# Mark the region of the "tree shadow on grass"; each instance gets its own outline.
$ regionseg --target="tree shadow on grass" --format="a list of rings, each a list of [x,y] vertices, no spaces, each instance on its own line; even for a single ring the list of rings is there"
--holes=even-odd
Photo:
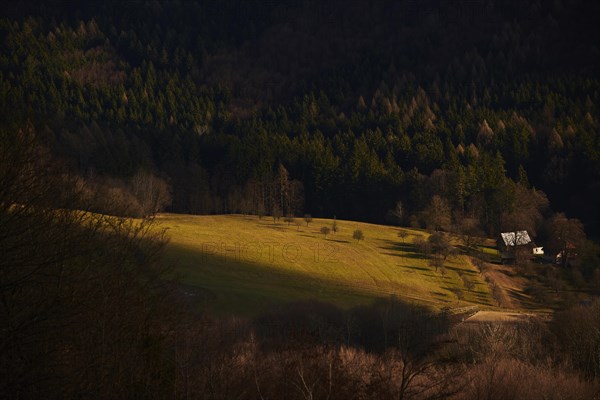
[[[475,299],[479,304],[486,305],[493,305],[493,301],[489,298],[481,294],[477,294],[475,297]]]
[[[477,276],[478,274],[477,272],[467,269],[457,267],[449,266],[445,266],[446,269],[454,271],[460,274],[472,276]]]
[[[456,296],[456,293],[460,293],[463,294],[463,298],[466,292],[462,287],[458,287],[442,286],[442,289],[446,290]]]
[[[402,266],[402,267],[414,270],[424,271],[429,272],[430,270],[430,269],[423,267],[416,266],[412,266],[404,265],[406,266]]]
[[[238,218],[242,220],[249,221],[253,221],[262,220],[257,216],[253,215],[241,214],[232,214],[232,216]]]
[[[347,240],[333,239],[326,239],[329,241],[339,243],[351,243]]]
[[[262,228],[266,228],[275,230],[280,231],[286,231],[287,226],[277,224],[269,225],[260,225],[260,224],[256,226],[258,226]]]
[[[385,240],[386,244],[386,246],[380,248],[391,250],[406,252],[415,252],[415,253],[419,252],[419,251],[418,247],[414,244],[410,243],[400,243],[394,242],[387,240]]]
[[[431,257],[419,251],[418,247],[412,243],[402,243],[394,241],[388,240],[382,240],[386,245],[378,247],[383,250],[392,251],[392,253],[386,253],[384,254],[395,256],[416,259],[430,259]]]
[[[411,259],[416,259],[427,260],[432,258],[428,256],[420,253],[383,253],[381,254],[397,257]]]

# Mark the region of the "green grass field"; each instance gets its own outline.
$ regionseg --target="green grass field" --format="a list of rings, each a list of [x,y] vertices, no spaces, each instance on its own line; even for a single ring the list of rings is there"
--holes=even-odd
[[[255,314],[274,304],[303,299],[313,299],[331,302],[341,307],[350,307],[393,295],[405,300],[427,305],[433,308],[454,307],[472,304],[492,305],[487,286],[465,256],[460,255],[448,260],[445,265],[446,272],[444,276],[430,266],[428,257],[418,252],[412,242],[415,236],[429,236],[425,231],[407,230],[410,235],[402,240],[397,235],[400,228],[348,221],[337,221],[339,231],[326,237],[319,232],[322,226],[331,226],[332,220],[314,219],[308,226],[302,221],[301,227],[281,221],[274,223],[272,218],[240,215],[200,216],[173,214],[161,214],[156,219],[158,226],[166,229],[170,238],[165,257],[173,267],[178,280],[206,307],[216,313]],[[355,229],[362,229],[365,239],[359,242],[351,238]],[[462,275],[475,284],[471,291],[464,287]]]

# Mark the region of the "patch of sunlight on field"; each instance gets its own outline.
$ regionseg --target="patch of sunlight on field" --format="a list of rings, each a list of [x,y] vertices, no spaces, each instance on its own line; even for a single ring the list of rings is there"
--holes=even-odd
[[[425,231],[402,228],[408,232],[408,237],[401,239],[397,234],[400,228],[349,221],[337,220],[338,232],[329,234],[326,239],[319,231],[322,226],[331,226],[333,220],[315,219],[308,225],[303,221],[301,227],[281,221],[274,223],[272,218],[240,215],[200,216],[173,214],[160,214],[156,220],[159,227],[166,228],[170,241],[165,255],[182,283],[198,289],[199,297],[209,308],[219,312],[252,313],[260,311],[272,304],[303,299],[315,299],[330,302],[345,307],[368,303],[378,298],[392,296],[437,308],[458,306],[471,303],[491,305],[487,286],[465,256],[459,256],[446,262],[446,275],[442,275],[429,265],[429,258],[419,252],[411,242],[417,236],[428,237]],[[351,238],[355,229],[362,229],[365,239],[359,242]],[[461,275],[474,282],[475,286],[470,291],[464,287]]]

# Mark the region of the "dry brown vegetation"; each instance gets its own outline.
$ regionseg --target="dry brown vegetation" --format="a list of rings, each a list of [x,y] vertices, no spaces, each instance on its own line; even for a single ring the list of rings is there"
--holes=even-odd
[[[235,318],[212,319],[186,307],[177,291],[165,282],[159,256],[165,238],[149,229],[152,220],[140,222],[95,214],[85,210],[90,193],[82,194],[78,179],[73,179],[35,143],[30,131],[1,136],[0,149],[0,398],[65,398],[334,399],[591,399],[598,396],[600,301],[562,313],[551,325],[534,319],[523,323],[458,324],[453,317],[392,299],[344,311],[326,303],[306,302],[282,306],[251,320]]]
[[[287,333],[284,340],[272,340],[278,334],[260,335],[266,326],[280,333],[272,324],[233,321],[229,323],[205,321],[202,329],[181,331],[187,340],[178,339],[177,343],[186,343],[184,348],[175,347],[177,374],[181,379],[178,394],[196,398],[224,398],[263,399],[277,398],[302,399],[496,399],[594,399],[598,394],[599,384],[582,376],[559,351],[560,343],[544,323],[533,321],[520,324],[479,324],[436,334],[424,353],[414,352],[420,345],[414,341],[413,346],[402,346],[411,335],[401,329],[388,332],[395,340],[384,349],[377,351],[366,342],[345,344],[332,340],[333,336],[315,338],[333,321],[322,320],[311,328]],[[302,305],[303,311],[315,321],[332,310],[323,304]],[[418,325],[424,314],[416,313],[409,319]],[[372,314],[389,308],[389,304],[369,309]],[[296,306],[289,306],[295,320],[301,317]],[[373,328],[381,332],[383,323]]]
[[[129,397],[144,391],[160,391],[157,363],[164,336],[163,328],[174,314],[167,289],[159,278],[163,270],[156,260],[164,242],[162,235],[150,230],[150,220],[140,222],[88,212],[90,193],[83,192],[78,180],[70,175],[37,144],[32,133],[26,130],[13,134],[2,133],[0,143],[0,290],[0,398],[32,398],[42,396],[51,398],[96,397]]]

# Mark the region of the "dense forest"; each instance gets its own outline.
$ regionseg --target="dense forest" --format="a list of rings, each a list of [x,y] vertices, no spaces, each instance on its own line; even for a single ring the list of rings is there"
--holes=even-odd
[[[401,223],[423,224],[422,213],[434,195],[440,196],[458,220],[466,216],[476,218],[489,235],[505,228],[503,215],[520,211],[522,187],[537,195],[547,194],[551,208],[582,220],[591,234],[599,233],[600,170],[599,93],[598,5],[580,0],[455,2],[449,1],[355,3],[303,1],[271,2],[204,1],[48,2],[29,1],[4,3],[0,28],[3,51],[0,60],[0,122],[4,130],[32,126],[55,153],[70,161],[85,179],[130,193],[134,176],[149,176],[168,184],[172,192],[171,211],[193,213],[259,213],[304,214],[380,222],[390,220],[390,210],[401,209]]]
[[[440,231],[450,231],[476,265],[488,259],[475,253],[482,237],[525,229],[552,254],[561,254],[562,265],[540,265],[540,276],[555,293],[580,290],[596,295],[600,282],[598,238],[600,234],[600,29],[597,23],[600,4],[583,0],[445,0],[356,2],[304,0],[263,1],[207,0],[105,0],[10,0],[0,5],[0,398],[150,398],[431,399],[598,398],[600,375],[600,300],[564,302],[564,310],[512,324],[459,324],[470,315],[445,307],[436,311],[392,297],[367,305],[342,308],[312,300],[279,305],[259,315],[218,317],[205,313],[177,282],[162,255],[167,233],[152,223],[158,211],[204,214],[233,213],[284,216],[327,217],[419,227],[437,231],[419,245],[441,265],[453,248]],[[356,246],[367,239],[357,229]]]

